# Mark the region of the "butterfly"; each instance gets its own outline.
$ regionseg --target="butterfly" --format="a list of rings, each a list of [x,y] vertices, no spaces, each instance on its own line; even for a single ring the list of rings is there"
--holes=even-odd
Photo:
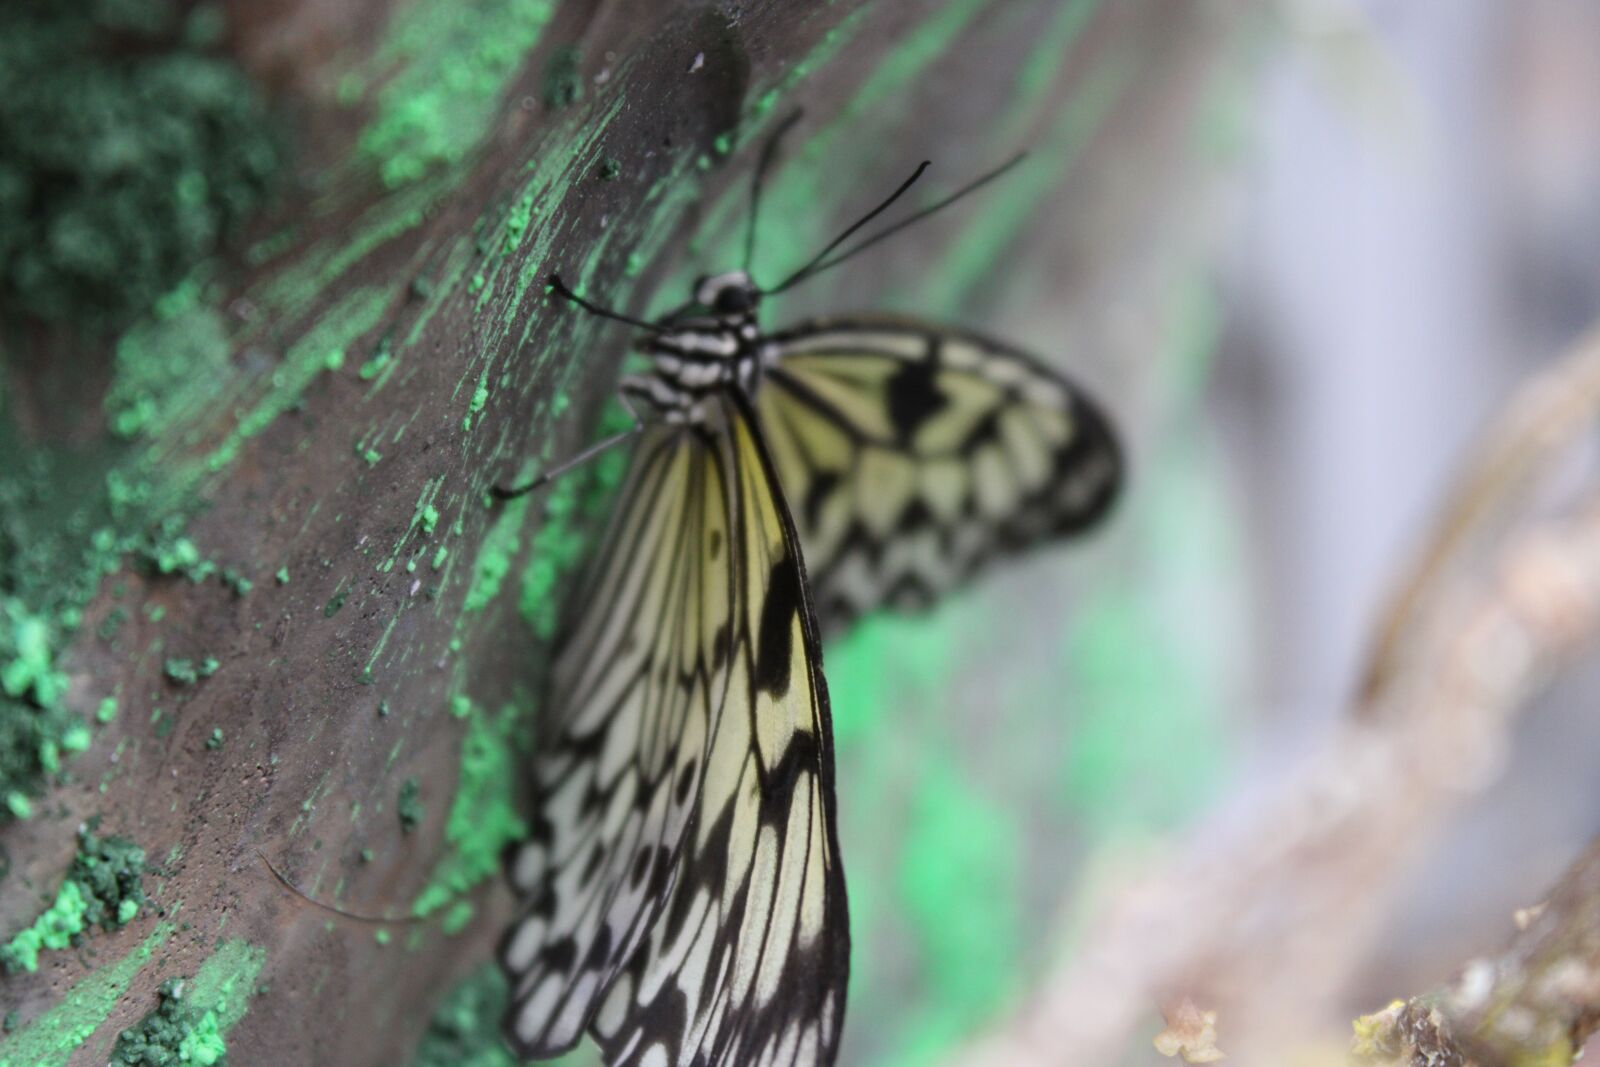
[[[761,289],[749,273],[762,180],[790,118],[769,142],[755,173],[744,269],[699,279],[690,303],[656,323],[633,319],[585,300],[552,276],[552,291],[588,311],[638,327],[650,371],[622,378],[621,397],[640,416],[635,428],[580,454],[573,463],[627,441],[633,450],[614,512],[580,578],[551,672],[552,732],[543,738],[532,769],[536,808],[530,835],[508,862],[522,910],[502,940],[499,956],[513,986],[505,1036],[523,1058],[556,1057],[590,1033],[608,1064],[646,1067],[831,1065],[843,1024],[849,955],[845,885],[835,822],[834,753],[819,635],[881,605],[918,606],[995,558],[1088,527],[1107,512],[1122,479],[1119,445],[1108,421],[1082,392],[1032,357],[976,334],[891,316],[851,316],[766,332],[757,317],[762,299],[828,269],[993,179],[1011,163],[853,246],[845,243],[904,193],[928,165],[776,287]],[[503,497],[531,490],[573,464],[564,465]]]

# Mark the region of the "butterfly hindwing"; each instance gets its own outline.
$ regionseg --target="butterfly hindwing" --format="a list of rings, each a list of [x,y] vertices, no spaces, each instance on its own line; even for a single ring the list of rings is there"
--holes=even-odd
[[[502,954],[515,982],[508,1031],[524,1055],[548,1056],[568,1048],[585,1026],[599,1039],[607,1064],[675,1065],[830,1064],[842,1022],[848,954],[845,895],[834,824],[831,730],[817,634],[793,523],[747,403],[732,392],[713,401],[715,428],[651,427],[639,444],[623,497],[581,591],[588,596],[556,664],[556,700],[568,713],[538,759],[541,825],[514,865],[514,879],[533,904],[505,940]]]
[[[811,322],[770,336],[773,359],[756,399],[762,424],[800,533],[818,614],[829,631],[880,605],[919,606],[997,558],[1043,540],[1077,533],[1104,515],[1121,484],[1121,454],[1108,421],[1081,391],[1029,356],[977,335],[887,315]]]

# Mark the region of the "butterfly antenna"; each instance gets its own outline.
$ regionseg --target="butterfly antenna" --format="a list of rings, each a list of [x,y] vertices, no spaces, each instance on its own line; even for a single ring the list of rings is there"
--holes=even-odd
[[[803,110],[797,109],[784,119],[764,144],[753,178],[744,246],[743,270],[748,275],[752,268],[756,246],[757,228],[761,198],[765,180],[776,157],[782,139],[795,125],[803,115]]]
[[[542,473],[526,484],[511,489],[496,485],[490,488],[491,495],[499,501],[511,500],[535,491],[567,472],[589,462],[617,446],[630,440],[644,428],[642,423],[627,430],[607,438],[592,445],[570,458]]]
[[[767,295],[782,292],[810,275],[838,247],[898,200],[921,176],[930,165],[930,161],[924,160],[908,178],[887,198],[837,236],[809,262],[773,288],[763,291]]]
[[[768,293],[779,292],[799,282],[838,265],[920,221],[948,207],[992,181],[1000,177],[1022,162],[1027,153],[1020,153],[1002,165],[982,175],[938,201],[830,258],[828,253],[842,242],[836,241],[802,270]]]
[[[422,916],[406,916],[391,918],[358,914],[317,900],[300,889],[258,848],[256,852],[257,856],[281,886],[313,908],[335,915],[346,920],[362,924],[386,926],[419,924],[428,921]]]
[[[659,324],[632,317],[595,304],[578,295],[566,285],[558,273],[553,273],[546,280],[556,294],[585,310],[599,317],[628,324],[637,328],[657,333],[664,332],[666,328]]]

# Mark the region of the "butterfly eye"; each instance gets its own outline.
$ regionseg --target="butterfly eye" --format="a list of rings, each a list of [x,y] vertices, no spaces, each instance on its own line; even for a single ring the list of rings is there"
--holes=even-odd
[[[752,303],[749,291],[741,287],[729,286],[722,289],[715,298],[714,309],[717,313],[726,315],[741,314],[750,310]]]

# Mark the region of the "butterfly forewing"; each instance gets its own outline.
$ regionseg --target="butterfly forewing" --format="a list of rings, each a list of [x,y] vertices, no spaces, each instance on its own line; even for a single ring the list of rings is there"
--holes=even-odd
[[[540,757],[543,822],[516,865],[516,880],[536,903],[508,936],[502,953],[516,984],[507,1028],[525,1056],[564,1051],[587,1025],[612,1065],[830,1064],[842,1022],[848,953],[845,895],[834,827],[831,733],[817,634],[793,523],[749,409],[733,391],[709,401],[713,416],[704,429],[653,427],[639,444],[623,498],[583,588],[590,593],[557,664],[557,699],[567,714]]]
[[[1080,390],[1024,353],[973,334],[884,315],[806,323],[770,337],[776,358],[756,399],[761,422],[798,528],[815,601],[824,628],[831,631],[879,605],[918,606],[979,570],[989,561],[1045,539],[1067,535],[1091,525],[1106,512],[1122,480],[1120,451],[1108,422]]]
[[[848,950],[844,888],[834,828],[831,735],[817,639],[794,533],[778,486],[746,410],[732,396],[723,402],[729,431],[714,438],[707,459],[725,473],[733,489],[734,570],[740,622],[728,647],[728,692],[713,736],[702,788],[669,902],[648,941],[613,987],[594,1026],[608,1063],[648,1065],[795,1065],[831,1063],[842,1021]]]
[[[556,661],[551,701],[561,716],[542,740],[535,764],[535,831],[512,861],[513,880],[530,904],[503,943],[502,956],[511,974],[516,1005],[507,1029],[526,1056],[555,1056],[577,1042],[611,980],[641,942],[669,890],[704,761],[706,743],[723,689],[705,632],[729,614],[730,565],[702,552],[702,545],[727,536],[728,505],[725,487],[703,460],[704,447],[679,430],[653,426],[641,439],[615,514],[582,583],[580,608]]]

